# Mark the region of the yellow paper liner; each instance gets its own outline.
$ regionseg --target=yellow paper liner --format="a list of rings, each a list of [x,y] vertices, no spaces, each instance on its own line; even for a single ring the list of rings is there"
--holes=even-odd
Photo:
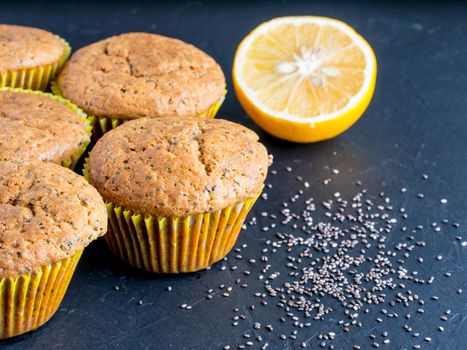
[[[110,224],[108,233],[104,236],[107,244],[114,254],[132,266],[156,273],[183,273],[192,272],[204,269],[225,257],[233,248],[245,219],[257,197],[254,197],[226,208],[210,213],[199,214],[182,217],[145,217],[130,210],[115,206],[111,203],[106,203]]]
[[[58,308],[63,298],[81,255],[83,251],[79,251],[72,256],[61,260],[43,267],[34,272],[17,276],[0,279],[0,339],[12,337],[31,331],[39,327],[49,320],[54,314]]]
[[[27,89],[5,87],[0,89],[0,91],[8,91],[34,94],[46,97],[56,101],[63,104],[77,114],[82,120],[84,124],[87,134],[91,137],[92,131],[91,121],[87,115],[78,107],[69,101],[59,96],[53,95],[53,94],[40,91]],[[70,169],[73,171],[77,163],[85,151],[90,142],[90,139],[79,146],[78,150],[68,159],[61,162],[61,165]]]
[[[12,70],[0,73],[0,87],[5,87],[20,88],[46,91],[50,82],[61,69],[68,58],[70,54],[71,50],[69,43],[62,38],[57,36],[58,39],[63,42],[65,46],[65,50],[59,61],[52,64],[17,70]]]
[[[118,257],[132,266],[156,273],[182,273],[193,272],[204,269],[225,257],[231,250],[236,242],[243,223],[258,197],[260,193],[256,197],[251,197],[232,206],[209,213],[197,214],[184,217],[165,217],[151,216],[147,217],[111,203],[106,203],[109,220],[108,231],[104,238],[111,251]],[[90,160],[86,159],[83,171],[84,177],[89,181],[88,170]]]
[[[107,117],[103,117],[89,116],[92,124],[93,134],[95,141],[99,139],[107,132],[117,127],[125,122],[126,120],[119,119]],[[215,117],[221,106],[225,98],[227,91],[225,91],[223,96],[216,102],[206,111],[197,116],[201,118],[211,119]],[[55,80],[51,84],[51,90],[54,94],[58,96],[62,96],[61,92]]]

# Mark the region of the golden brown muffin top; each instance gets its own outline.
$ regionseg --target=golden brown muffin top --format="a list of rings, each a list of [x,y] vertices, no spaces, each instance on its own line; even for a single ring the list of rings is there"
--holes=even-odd
[[[24,92],[0,89],[0,161],[11,160],[31,160],[50,161],[59,164],[63,161],[69,160],[84,144],[89,143],[89,139],[84,122],[78,114],[66,105],[55,100],[50,96],[41,95],[31,92]]]
[[[211,212],[229,206],[258,194],[266,177],[268,165],[268,156],[266,148],[258,141],[258,136],[252,131],[240,125],[224,120],[208,120],[196,118],[161,118],[155,119],[143,118],[126,123],[105,134],[97,143],[90,156],[89,171],[90,182],[96,187],[106,201],[148,216],[184,216],[199,213]]]
[[[107,226],[107,217],[105,205],[99,193],[80,176],[68,169],[55,164],[37,162],[0,162],[0,278],[14,276],[31,272],[38,268],[71,256],[84,248],[92,241],[106,232]]]
[[[58,78],[57,84],[63,96],[76,104],[91,115],[123,119],[134,119],[145,116],[154,118],[167,116],[194,117],[205,111],[222,97],[225,91],[225,78],[219,65],[207,54],[191,45],[179,40],[148,33],[127,33],[103,40],[82,48],[73,54]]]
[[[65,52],[66,46],[64,42],[54,34],[41,29],[15,25],[0,24],[0,72],[29,68],[51,64],[58,62]]]

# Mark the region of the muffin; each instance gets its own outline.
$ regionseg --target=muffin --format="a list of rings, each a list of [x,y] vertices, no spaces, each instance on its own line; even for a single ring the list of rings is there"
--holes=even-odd
[[[65,97],[80,107],[88,114],[96,117],[93,126],[95,137],[99,138],[102,134],[128,120],[144,117],[158,118],[172,116],[214,118],[224,98],[225,92],[225,78],[220,67],[210,56],[193,46],[182,41],[158,35],[146,33],[127,33],[103,40],[82,48],[73,54],[52,86],[54,93]]]
[[[67,42],[61,38],[51,33],[41,29],[23,26],[0,24],[0,87],[17,87],[38,90],[47,90],[50,81],[61,68],[68,57],[71,49]]]
[[[5,161],[0,163],[0,339],[11,337],[36,329],[52,317],[59,306],[84,248],[92,241],[106,232],[107,220],[105,205],[97,191],[82,177],[65,168],[53,163]]]
[[[0,91],[0,161],[17,160],[29,160],[50,161],[73,169],[76,163],[85,150],[90,141],[90,123],[87,119],[86,114],[69,102],[59,97],[38,91],[3,88]]]
[[[106,202],[110,222],[109,233],[105,236],[107,244],[114,253],[129,264],[152,272],[165,273],[191,272],[206,268],[226,256],[235,243],[244,220],[262,189],[268,166],[268,155],[265,147],[259,143],[257,135],[252,131],[240,125],[225,120],[174,117],[170,118],[143,118],[128,122],[104,135],[92,150],[85,175],[101,194]]]

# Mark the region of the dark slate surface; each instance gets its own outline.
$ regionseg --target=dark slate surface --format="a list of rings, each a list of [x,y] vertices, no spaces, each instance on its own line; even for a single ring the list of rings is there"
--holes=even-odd
[[[418,339],[403,331],[404,318],[386,320],[380,325],[374,321],[382,307],[371,309],[369,314],[360,316],[364,326],[345,333],[335,323],[340,317],[335,314],[301,332],[296,343],[278,339],[278,334],[291,330],[291,326],[277,326],[274,332],[263,332],[272,349],[295,349],[306,339],[310,348],[318,348],[317,334],[333,330],[337,337],[332,343],[336,349],[348,349],[357,343],[364,349],[371,348],[370,333],[380,334],[384,329],[390,333],[391,344],[381,347],[389,349],[411,348],[416,343],[427,349],[465,349],[467,340],[467,275],[467,251],[453,236],[460,235],[467,240],[467,115],[467,6],[461,3],[409,3],[379,4],[375,2],[287,2],[246,4],[219,1],[207,2],[126,4],[117,1],[103,4],[98,1],[76,4],[66,2],[42,4],[13,1],[1,5],[0,22],[30,25],[46,28],[67,38],[75,49],[104,37],[127,31],[144,31],[161,33],[191,42],[214,56],[224,68],[229,81],[229,93],[220,113],[224,117],[244,124],[256,130],[276,160],[274,166],[280,173],[267,179],[273,184],[268,201],[259,201],[250,216],[277,211],[282,201],[298,189],[295,174],[305,177],[312,185],[308,191],[318,203],[339,191],[346,197],[355,192],[355,180],[362,180],[369,192],[376,194],[382,191],[392,196],[394,207],[404,205],[410,214],[407,226],[426,225],[445,218],[464,224],[456,232],[449,224],[439,234],[427,229],[422,234],[427,246],[415,255],[425,257],[422,265],[408,258],[407,267],[418,270],[422,277],[436,276],[434,284],[410,287],[426,301],[424,315],[414,315],[409,324],[421,333]],[[247,259],[259,257],[265,239],[272,237],[274,231],[262,232],[259,225],[242,232],[238,245],[249,244],[242,252],[244,259],[236,263],[232,253],[228,261],[217,265],[212,270],[183,276],[164,277],[148,275],[123,266],[108,252],[103,241],[96,242],[86,251],[59,311],[47,325],[30,334],[0,343],[1,349],[219,349],[229,343],[233,348],[246,341],[241,334],[252,331],[252,322],[277,324],[282,312],[273,301],[252,311],[246,310],[250,304],[259,302],[252,293],[262,290],[262,282],[257,279],[261,264],[249,266]],[[256,25],[274,16],[312,14],[340,18],[357,29],[373,45],[379,64],[377,87],[372,103],[362,119],[345,134],[333,140],[313,145],[295,145],[277,140],[263,133],[247,117],[236,100],[231,84],[230,73],[236,45]],[[231,327],[232,308],[237,306],[248,317],[236,327]],[[340,172],[328,187],[322,185],[323,179],[330,176],[330,168],[338,168]],[[234,286],[229,298],[222,297],[218,289],[221,284]],[[389,243],[403,241],[405,236],[396,228],[390,235]],[[233,282],[239,276],[250,285],[242,290]],[[446,323],[438,318],[448,308],[454,310]],[[208,288],[216,289],[214,299],[206,300],[204,296]],[[274,268],[285,273],[284,262],[279,260]],[[190,311],[179,309],[183,302],[194,306]],[[241,272],[248,267],[252,272],[251,277],[244,277]],[[286,165],[292,166],[295,173],[289,174],[283,170]],[[421,173],[429,173],[429,181],[420,180]],[[441,263],[433,259],[439,253],[445,257]],[[398,192],[403,185],[409,189],[405,195]],[[421,339],[426,336],[433,338],[429,345]],[[439,205],[442,197],[449,199],[447,205]],[[416,199],[419,192],[425,193],[425,200]],[[453,272],[451,279],[443,276],[445,271]],[[441,298],[436,302],[430,300],[433,294]],[[446,329],[443,333],[436,330],[440,324]],[[169,284],[174,290],[169,293],[164,290]],[[396,309],[402,316],[405,311],[400,306]],[[455,293],[458,288],[466,289],[462,294]],[[240,267],[235,271],[228,270],[233,265]],[[112,290],[115,285],[121,286],[119,291]],[[225,272],[220,270],[221,265],[227,265]]]

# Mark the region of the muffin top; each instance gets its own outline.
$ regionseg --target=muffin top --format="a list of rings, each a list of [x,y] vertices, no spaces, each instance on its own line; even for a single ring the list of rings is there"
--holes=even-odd
[[[78,114],[66,105],[53,99],[51,95],[41,95],[34,93],[15,90],[0,90],[0,161],[11,160],[34,160],[49,161],[57,163],[68,160],[84,144],[88,143],[89,139],[84,122]]]
[[[249,197],[256,196],[261,189],[266,176],[269,161],[266,148],[258,140],[258,136],[252,131],[242,126],[225,120],[192,118],[143,118],[126,123],[105,134],[97,143],[90,156],[89,171],[90,182],[97,188],[105,200],[147,216],[184,216],[198,213],[211,212],[232,205]]]
[[[51,64],[58,62],[64,54],[66,50],[66,44],[58,37],[51,33],[41,29],[29,27],[13,25],[0,24],[0,72],[29,68]]]
[[[96,190],[82,177],[65,168],[53,163],[8,161],[0,163],[0,278],[9,277],[31,272],[38,268],[71,256],[81,250],[93,240],[105,233],[107,228],[106,208],[102,199]]]
[[[210,56],[193,46],[182,41],[158,35],[146,33],[127,33],[103,40],[82,48],[76,52],[66,64],[58,79],[57,84],[62,95],[76,104],[89,114],[120,119],[134,119],[146,116],[155,118],[164,116],[193,117],[205,111],[222,97],[225,91],[225,79],[221,68]]]

